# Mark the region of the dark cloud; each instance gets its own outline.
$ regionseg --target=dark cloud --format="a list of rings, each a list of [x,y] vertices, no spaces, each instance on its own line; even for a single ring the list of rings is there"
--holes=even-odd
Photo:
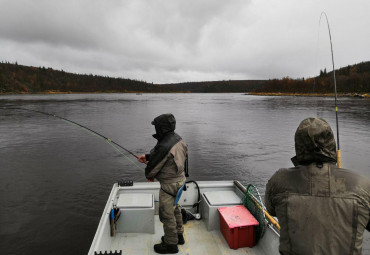
[[[336,61],[338,67],[365,61],[370,59],[370,35],[366,32],[370,24],[370,19],[367,12],[370,8],[370,1],[364,0],[353,1],[337,0],[324,1],[314,0],[297,1],[293,0],[277,1],[270,0],[256,1],[249,0],[223,1],[207,0],[169,1],[119,0],[105,1],[77,0],[54,1],[48,0],[0,0],[0,60],[15,61],[26,65],[47,66],[77,73],[89,73],[131,78],[156,82],[173,82],[203,80],[246,79],[264,79],[288,76],[295,78],[316,75],[320,68],[330,68],[330,49],[326,26],[318,24],[320,13],[326,11],[331,23]]]

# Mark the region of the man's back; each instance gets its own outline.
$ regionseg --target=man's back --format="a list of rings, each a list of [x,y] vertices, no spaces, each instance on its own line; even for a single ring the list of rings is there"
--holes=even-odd
[[[280,251],[286,254],[361,254],[363,233],[369,221],[370,184],[369,180],[349,170],[337,168],[333,163],[312,163],[308,165],[300,165],[294,168],[286,169],[281,169],[273,175],[266,187],[266,207],[271,214],[278,217],[281,226]]]

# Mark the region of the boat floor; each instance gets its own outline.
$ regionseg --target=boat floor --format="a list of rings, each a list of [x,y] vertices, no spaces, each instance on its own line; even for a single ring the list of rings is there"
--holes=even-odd
[[[265,253],[258,246],[258,245],[252,248],[248,248],[230,249],[228,244],[220,231],[207,231],[204,222],[201,220],[197,221],[193,220],[187,222],[184,226],[184,233],[185,245],[178,245],[179,249],[179,254],[193,255],[201,254],[224,255],[243,254],[257,255]],[[161,236],[163,236],[163,225],[159,220],[158,215],[155,215],[155,234],[137,233],[117,233],[111,244],[111,251],[122,250],[122,254],[126,255],[137,254],[155,254],[153,247],[156,244],[161,242]]]

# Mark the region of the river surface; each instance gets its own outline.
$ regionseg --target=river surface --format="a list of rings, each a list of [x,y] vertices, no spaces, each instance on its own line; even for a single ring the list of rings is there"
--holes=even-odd
[[[239,180],[243,183],[254,183],[264,193],[266,181],[279,168],[292,166],[290,159],[294,154],[294,133],[300,122],[307,117],[322,117],[328,121],[336,134],[334,98],[316,97],[268,97],[233,94],[71,94],[67,95],[24,95],[0,96],[0,254],[87,254],[113,183],[121,179],[130,179],[136,181],[145,181],[142,166],[131,157],[125,158],[103,140],[77,127],[57,118],[29,111],[10,108],[19,107],[52,113],[84,125],[104,135],[137,154],[147,153],[157,142],[152,136],[154,129],[150,123],[153,118],[163,113],[173,112],[177,120],[177,131],[189,145],[190,180]],[[339,98],[339,127],[343,166],[370,177],[370,99]],[[369,237],[367,233],[364,254],[370,254]]]

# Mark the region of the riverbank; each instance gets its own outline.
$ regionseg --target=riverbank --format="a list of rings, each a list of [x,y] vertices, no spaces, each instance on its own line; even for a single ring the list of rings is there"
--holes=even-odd
[[[150,92],[130,91],[123,91],[125,92],[119,91],[104,91],[86,92],[82,92],[60,91],[51,90],[49,91],[45,91],[32,93],[28,92],[9,92],[3,93],[5,92],[0,92],[0,95],[42,95],[61,94],[121,94],[137,94],[153,93],[155,92]],[[165,92],[168,93],[188,93],[186,92]]]
[[[189,91],[171,92],[151,92],[129,91],[124,92],[120,91],[107,91],[85,92],[72,92],[70,91],[66,92],[51,90],[50,91],[46,91],[34,93],[20,92],[16,93],[8,92],[6,93],[0,92],[0,95],[35,95],[39,94],[39,95],[62,94],[121,94],[136,94],[140,95],[148,93],[153,94],[151,93],[158,94],[170,94],[193,93]],[[334,93],[321,93],[323,94],[315,93],[292,93],[270,92],[250,92],[245,95],[266,96],[291,96],[314,97],[334,97]],[[358,94],[360,93],[347,93],[345,94],[341,93],[336,95],[339,97],[343,97],[364,98],[370,98],[370,93]],[[207,91],[202,93],[207,94]],[[229,93],[235,93],[234,91]]]
[[[325,93],[321,94],[317,93],[289,93],[271,92],[272,93],[264,92],[251,92],[247,94],[249,95],[264,96],[296,96],[315,97],[334,97],[334,93]],[[346,94],[340,93],[342,94],[337,94],[338,97],[346,97],[365,98],[370,98],[370,94],[366,93],[362,94],[354,93],[344,93]]]

